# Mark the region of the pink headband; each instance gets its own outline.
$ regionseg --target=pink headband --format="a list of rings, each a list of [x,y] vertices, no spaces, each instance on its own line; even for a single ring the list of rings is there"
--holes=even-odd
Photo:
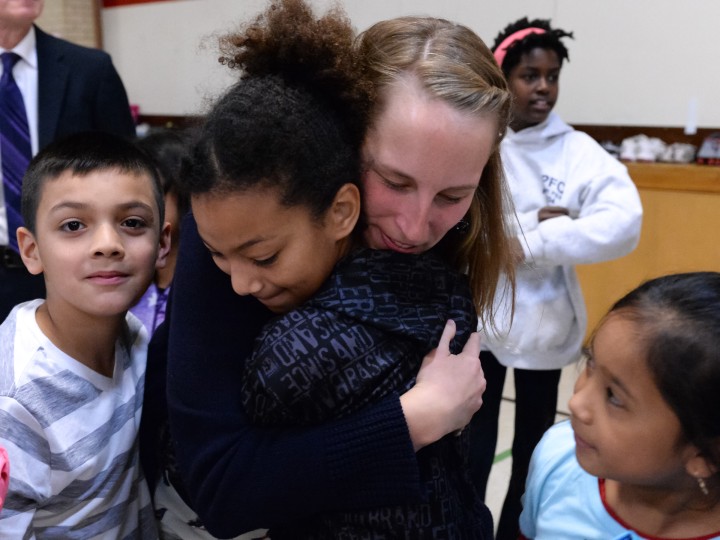
[[[516,42],[521,40],[531,34],[542,34],[546,33],[546,30],[535,27],[530,27],[518,31],[510,35],[502,41],[493,54],[499,66],[501,67],[508,49]]]

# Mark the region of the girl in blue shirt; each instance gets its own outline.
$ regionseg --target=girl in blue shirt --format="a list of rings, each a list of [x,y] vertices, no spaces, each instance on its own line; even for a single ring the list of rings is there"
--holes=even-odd
[[[550,428],[537,448],[532,459],[520,523],[524,537],[530,539],[720,539],[720,350],[720,273],[700,272],[659,277],[642,285],[616,303],[594,333],[587,354],[587,365],[579,378],[569,405],[572,420]]]

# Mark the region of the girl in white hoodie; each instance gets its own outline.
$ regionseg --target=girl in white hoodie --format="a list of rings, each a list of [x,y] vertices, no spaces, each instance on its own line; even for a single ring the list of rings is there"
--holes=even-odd
[[[573,34],[550,27],[550,21],[523,18],[507,27],[496,39],[493,52],[508,80],[515,101],[508,133],[501,146],[502,158],[518,218],[516,231],[517,283],[514,316],[510,297],[504,298],[496,315],[497,333],[487,329],[481,359],[487,382],[483,406],[470,424],[473,444],[473,470],[480,492],[484,494],[495,451],[500,401],[507,367],[513,368],[516,394],[515,434],[512,449],[512,474],[497,532],[497,540],[517,539],[522,494],[532,451],[543,434],[554,422],[561,368],[579,359],[587,321],[586,310],[574,265],[602,262],[625,255],[634,249],[639,239],[642,211],[639,195],[624,166],[586,134],[576,131],[552,111],[558,96],[560,70],[568,52],[561,40]]]

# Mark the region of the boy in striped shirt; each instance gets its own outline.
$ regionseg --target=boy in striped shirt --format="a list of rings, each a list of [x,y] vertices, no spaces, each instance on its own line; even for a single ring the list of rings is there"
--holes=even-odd
[[[0,446],[6,447],[13,468],[8,493],[0,520],[0,538],[57,538],[68,539],[157,538],[149,493],[139,465],[138,432],[142,405],[148,336],[141,323],[127,311],[145,291],[157,267],[163,265],[169,246],[169,226],[164,223],[163,193],[152,162],[130,142],[111,135],[86,133],[53,143],[34,158],[24,178],[22,198],[23,227],[18,228],[17,237],[23,262],[32,274],[44,273],[48,297],[17,305],[0,327]]]

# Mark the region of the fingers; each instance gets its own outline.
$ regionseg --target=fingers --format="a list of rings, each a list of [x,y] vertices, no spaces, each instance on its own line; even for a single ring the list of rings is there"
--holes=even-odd
[[[463,349],[463,353],[467,354],[472,355],[479,358],[480,353],[481,349],[481,335],[477,332],[473,332],[468,339]]]
[[[450,343],[454,337],[456,332],[456,327],[455,322],[450,318],[446,323],[442,334],[436,350],[439,354],[444,355],[450,355]]]

